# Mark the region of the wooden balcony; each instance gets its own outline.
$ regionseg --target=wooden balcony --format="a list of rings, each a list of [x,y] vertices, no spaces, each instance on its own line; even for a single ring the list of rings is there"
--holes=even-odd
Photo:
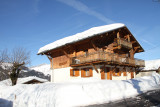
[[[132,43],[127,41],[127,40],[121,38],[117,38],[114,40],[115,42],[114,46],[117,47],[119,48],[117,49],[121,49],[121,46],[123,48],[130,49],[128,50],[132,49]]]
[[[120,65],[129,66],[140,67],[144,67],[145,65],[144,60],[132,59],[124,57],[121,56],[117,54],[109,53],[102,51],[98,51],[94,53],[90,53],[86,55],[82,55],[77,57],[72,57],[70,63],[71,66],[79,66],[95,63],[100,63],[104,62],[109,64]]]

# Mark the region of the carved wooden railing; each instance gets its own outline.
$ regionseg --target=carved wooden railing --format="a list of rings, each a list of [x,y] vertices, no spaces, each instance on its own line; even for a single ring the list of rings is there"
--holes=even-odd
[[[86,54],[88,55],[83,55],[75,57],[72,57],[70,63],[71,67],[73,65],[86,64],[88,63],[100,61],[105,62],[109,62],[113,64],[126,65],[126,64],[130,66],[136,66],[141,67],[145,66],[144,60],[134,59],[128,58],[117,54],[105,52],[103,51],[97,51],[97,52]]]
[[[116,38],[115,41],[116,45],[115,43],[115,46],[120,47],[126,47],[124,48],[131,49],[132,47],[132,43],[127,41],[127,40],[120,38]]]

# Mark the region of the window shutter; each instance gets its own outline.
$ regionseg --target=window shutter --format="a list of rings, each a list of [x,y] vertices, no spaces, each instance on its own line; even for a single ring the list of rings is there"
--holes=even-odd
[[[112,80],[112,70],[110,69],[109,73],[110,71],[110,80]]]
[[[113,76],[117,76],[115,75],[115,71],[112,72]]]
[[[84,74],[85,73],[84,69],[81,69],[81,77],[85,77]]]
[[[105,68],[101,67],[101,79],[105,79],[104,69]]]
[[[111,79],[110,78],[110,72],[108,70],[107,75],[107,80]]]
[[[89,73],[91,78],[93,75],[92,68],[89,68]]]
[[[121,76],[121,71],[119,69],[119,75],[117,76]]]
[[[76,69],[75,72],[75,76],[79,76],[79,69]]]
[[[123,76],[127,76],[127,72],[125,71],[123,71]]]
[[[70,69],[70,76],[73,76],[73,69]]]
[[[134,78],[134,72],[131,72],[131,79]]]

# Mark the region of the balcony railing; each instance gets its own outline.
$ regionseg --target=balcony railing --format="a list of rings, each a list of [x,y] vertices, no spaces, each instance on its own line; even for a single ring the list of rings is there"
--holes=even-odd
[[[132,43],[127,41],[124,39],[120,38],[116,38],[115,41],[117,48],[118,46],[123,47],[129,49],[133,48],[132,47]]]
[[[144,60],[135,59],[131,59],[120,55],[114,53],[110,53],[102,51],[97,51],[97,52],[86,54],[88,55],[83,55],[76,57],[72,57],[70,63],[71,66],[78,66],[82,64],[92,63],[99,62],[107,62],[113,64],[124,65],[133,66],[144,67],[145,65]]]

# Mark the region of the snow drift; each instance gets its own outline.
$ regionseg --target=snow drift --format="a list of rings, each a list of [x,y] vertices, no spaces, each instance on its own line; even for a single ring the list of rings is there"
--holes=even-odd
[[[19,84],[15,86],[5,86],[0,85],[0,105],[6,106],[23,107],[66,107],[81,106],[85,106],[89,105],[106,103],[112,101],[121,99],[136,95],[145,91],[151,90],[154,89],[160,85],[160,75],[156,73],[153,73],[152,76],[149,76],[138,78],[127,80],[120,81],[112,80],[97,80],[93,78],[79,79],[70,82],[64,83],[46,83],[42,84],[30,85]]]

